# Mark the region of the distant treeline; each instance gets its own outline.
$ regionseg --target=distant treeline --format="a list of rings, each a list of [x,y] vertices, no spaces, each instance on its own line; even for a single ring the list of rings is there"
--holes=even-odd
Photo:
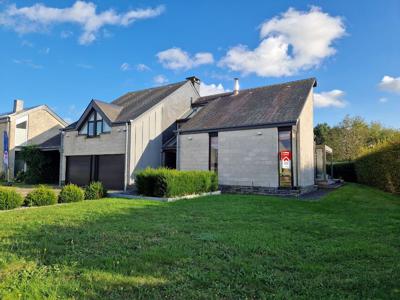
[[[332,127],[325,123],[319,124],[314,128],[315,140],[317,144],[325,144],[329,146],[333,149],[334,161],[352,161],[360,157],[366,150],[371,149],[384,142],[393,140],[400,139],[400,130],[386,127],[378,122],[367,123],[363,118],[357,116],[355,117],[346,116],[340,123]]]

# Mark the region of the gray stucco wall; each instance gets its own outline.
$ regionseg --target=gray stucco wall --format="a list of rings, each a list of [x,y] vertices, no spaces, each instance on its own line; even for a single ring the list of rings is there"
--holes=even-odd
[[[219,132],[218,139],[218,172],[220,184],[225,185],[259,186],[270,187],[278,187],[278,143],[277,128],[266,128],[261,129]],[[196,134],[184,134],[179,136],[179,151],[178,168],[181,170],[209,170],[209,137],[208,133],[198,133]]]
[[[187,134],[178,136],[178,146],[179,152],[177,155],[177,168],[181,170],[209,170],[209,137],[208,133],[199,133],[197,134]]]
[[[257,186],[270,187],[278,187],[278,133],[277,128],[267,128],[263,129],[257,129],[249,130],[220,132],[218,140],[219,144],[219,180],[220,184],[225,185]]]
[[[298,155],[299,163],[298,161],[299,169],[299,186],[304,187],[314,185],[315,181],[314,156],[314,144],[313,121],[313,88],[309,94],[298,122]]]
[[[151,109],[136,119],[131,122],[130,133],[128,160],[129,170],[127,183],[130,185],[134,183],[134,174],[139,170],[149,167],[158,167],[162,165],[162,154],[163,132],[172,125],[185,113],[191,108],[191,102],[197,99],[199,95],[189,80],[188,82]]]

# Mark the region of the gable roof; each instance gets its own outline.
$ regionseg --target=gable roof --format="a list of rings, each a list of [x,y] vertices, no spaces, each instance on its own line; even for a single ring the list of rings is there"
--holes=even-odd
[[[71,130],[78,129],[82,124],[93,107],[100,112],[109,122],[114,124],[125,123],[136,118],[160,102],[188,82],[188,80],[168,85],[128,93],[118,98],[112,102],[108,103],[98,100],[92,100],[78,121],[71,124],[64,130]]]
[[[195,116],[181,126],[180,132],[208,131],[231,128],[295,123],[299,117],[312,87],[316,85],[316,78],[310,78],[308,79],[242,90],[236,96],[232,93],[226,93],[199,98],[192,106],[204,106]]]

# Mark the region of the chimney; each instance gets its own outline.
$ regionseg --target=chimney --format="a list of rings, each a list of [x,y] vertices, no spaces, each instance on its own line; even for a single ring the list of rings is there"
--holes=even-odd
[[[234,89],[233,94],[236,95],[239,93],[240,86],[239,85],[239,80],[238,78],[234,78]]]
[[[200,92],[200,84],[201,80],[198,78],[194,76],[190,76],[192,77],[187,77],[186,80],[191,81],[191,82],[197,91]]]
[[[13,111],[14,113],[22,111],[24,108],[24,101],[19,99],[15,99],[17,100],[14,100],[14,106]]]

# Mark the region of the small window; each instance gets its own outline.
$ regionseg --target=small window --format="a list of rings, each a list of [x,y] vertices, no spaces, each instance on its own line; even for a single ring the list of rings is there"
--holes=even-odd
[[[209,138],[209,170],[211,171],[218,172],[218,133],[210,133]]]

